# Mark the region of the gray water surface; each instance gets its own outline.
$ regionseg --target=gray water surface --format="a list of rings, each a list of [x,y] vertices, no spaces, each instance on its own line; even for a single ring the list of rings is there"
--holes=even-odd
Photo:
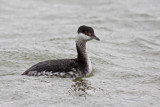
[[[160,0],[87,0],[9,0],[0,0],[0,107],[25,107],[29,106],[54,107],[123,107],[160,107]],[[75,38],[78,27],[82,25],[86,25],[91,26],[95,29],[95,33],[102,41],[90,41],[87,45],[87,50],[92,62],[93,72],[91,76],[86,78],[73,80],[69,78],[44,77],[35,77],[21,76],[22,73],[31,66],[41,61],[52,59],[75,58],[77,54],[75,47]]]

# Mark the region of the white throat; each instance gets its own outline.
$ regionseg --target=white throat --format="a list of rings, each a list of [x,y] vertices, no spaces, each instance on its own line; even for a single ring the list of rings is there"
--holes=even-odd
[[[79,33],[76,38],[76,42],[81,41],[82,42],[86,42],[92,39],[92,38],[82,33]]]
[[[88,55],[87,54],[87,59],[88,69],[88,73],[85,75],[88,76],[91,74],[92,70],[92,64],[90,59]]]

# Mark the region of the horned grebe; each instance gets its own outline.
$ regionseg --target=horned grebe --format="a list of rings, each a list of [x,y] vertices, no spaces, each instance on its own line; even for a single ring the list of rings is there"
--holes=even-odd
[[[86,76],[90,74],[92,70],[92,67],[91,62],[87,54],[86,49],[86,42],[92,40],[92,39],[99,40],[100,40],[99,38],[95,36],[93,28],[88,26],[82,25],[84,26],[80,26],[77,32],[78,34],[76,38],[77,57],[78,58],[72,59],[66,59],[50,60],[42,62],[38,62],[40,63],[34,65],[24,72],[22,75],[35,76],[46,75],[62,77],[66,78],[69,77],[82,77]]]

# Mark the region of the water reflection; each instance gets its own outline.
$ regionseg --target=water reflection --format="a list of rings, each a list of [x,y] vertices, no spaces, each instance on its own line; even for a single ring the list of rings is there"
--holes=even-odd
[[[88,81],[84,79],[80,78],[77,78],[73,80],[74,83],[71,87],[69,91],[68,91],[70,95],[74,95],[83,96],[89,95],[87,92],[87,90],[95,89],[91,86],[91,82]]]

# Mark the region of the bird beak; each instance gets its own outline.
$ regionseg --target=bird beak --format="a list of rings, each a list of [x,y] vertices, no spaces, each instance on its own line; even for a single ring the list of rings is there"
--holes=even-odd
[[[93,39],[100,41],[100,40],[97,36],[93,35],[92,38]]]

